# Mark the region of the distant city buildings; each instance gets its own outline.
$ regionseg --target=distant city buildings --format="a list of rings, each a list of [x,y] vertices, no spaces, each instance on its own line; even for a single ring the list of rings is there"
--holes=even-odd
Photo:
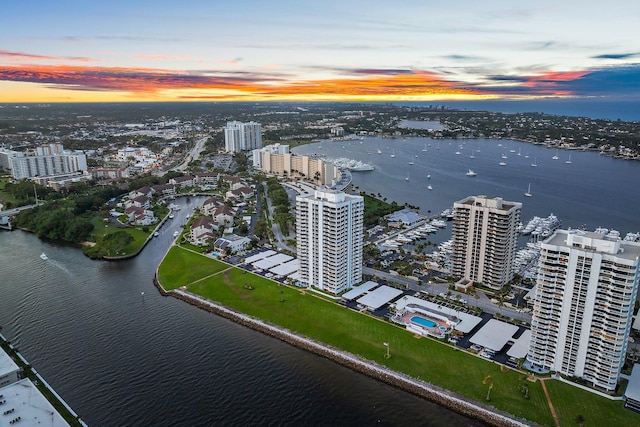
[[[261,148],[262,146],[261,124],[252,121],[247,123],[236,121],[227,122],[225,129],[224,127],[225,137],[225,151],[230,152],[241,152]]]
[[[622,241],[617,237],[591,232],[559,230],[542,244],[531,328],[532,335],[527,360],[535,367],[556,371],[566,376],[582,378],[595,388],[609,392],[614,391],[624,362],[638,286],[638,257],[640,253],[640,243]]]
[[[300,264],[299,271],[300,281],[308,285],[333,294],[338,294],[362,281],[363,225],[364,198],[332,190],[317,190],[312,194],[301,195],[296,197],[296,212],[297,254]]]
[[[521,203],[504,201],[501,197],[471,196],[454,203],[454,214],[452,230],[453,243],[452,260],[452,273],[472,282],[477,282],[494,289],[500,289],[513,278],[513,263],[517,247],[517,230],[520,220]]]
[[[274,144],[259,149],[253,150],[253,166],[263,172],[292,177],[296,176],[314,183],[318,185],[324,185],[331,186],[339,177],[339,173],[338,169],[334,164],[326,162],[324,160],[307,156],[300,156],[290,153],[288,145]]]
[[[14,179],[18,180],[27,179],[33,179],[37,177],[53,177],[62,175],[77,174],[81,174],[87,171],[87,166],[86,155],[81,152],[72,152],[64,150],[62,144],[49,144],[44,146],[38,147],[33,151],[22,153],[11,150],[5,149],[0,150],[0,165],[3,169],[10,170]]]

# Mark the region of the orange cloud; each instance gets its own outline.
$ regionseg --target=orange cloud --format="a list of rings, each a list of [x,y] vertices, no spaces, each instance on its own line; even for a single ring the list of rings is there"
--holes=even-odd
[[[70,91],[119,93],[140,99],[290,99],[327,100],[350,99],[370,100],[381,99],[434,99],[515,96],[562,96],[574,94],[572,85],[591,72],[550,72],[535,76],[491,76],[486,83],[467,83],[444,78],[439,74],[422,70],[394,69],[342,69],[340,77],[317,80],[292,80],[291,76],[274,72],[255,73],[242,71],[180,71],[151,68],[92,67],[67,65],[19,65],[13,66],[0,66],[0,81],[30,83],[53,89]],[[162,56],[152,55],[148,57],[162,59]]]
[[[84,57],[60,57],[32,54],[20,51],[16,51],[0,50],[0,58],[4,58],[10,62],[39,61],[65,61],[86,62],[90,62],[94,60]]]

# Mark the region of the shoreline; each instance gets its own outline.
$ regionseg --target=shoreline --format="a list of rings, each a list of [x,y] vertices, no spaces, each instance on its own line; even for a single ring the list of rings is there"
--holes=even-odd
[[[336,349],[327,345],[299,335],[285,329],[267,323],[263,321],[236,311],[214,302],[179,289],[167,292],[157,278],[157,272],[152,281],[162,296],[170,296],[264,334],[280,340],[297,348],[310,352],[374,379],[432,402],[457,413],[483,422],[489,425],[499,427],[521,427],[538,425],[530,421],[518,419],[507,413],[460,396],[455,393],[382,366],[351,353]]]

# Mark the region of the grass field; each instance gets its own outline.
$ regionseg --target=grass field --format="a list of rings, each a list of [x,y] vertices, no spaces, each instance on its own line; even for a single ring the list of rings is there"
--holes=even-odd
[[[159,280],[167,290],[186,285],[189,291],[234,309],[368,359],[468,397],[479,402],[484,402],[489,387],[482,381],[490,375],[494,385],[491,391],[491,406],[544,425],[554,426],[553,419],[540,383],[526,381],[520,372],[503,369],[498,365],[442,343],[426,338],[416,338],[402,328],[370,316],[358,313],[298,289],[286,287],[261,277],[178,247],[173,247],[159,268]],[[582,414],[587,421],[587,425],[640,425],[640,416],[623,409],[621,402],[612,402],[585,391],[557,381],[546,382],[562,425],[573,425],[576,414]],[[526,383],[529,389],[529,399],[525,399],[519,388]],[[384,342],[389,342],[391,358],[386,360]],[[620,421],[611,424],[611,420]]]

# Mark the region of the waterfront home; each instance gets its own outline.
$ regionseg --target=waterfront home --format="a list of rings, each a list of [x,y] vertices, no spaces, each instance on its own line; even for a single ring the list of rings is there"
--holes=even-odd
[[[142,225],[142,226],[154,224],[157,220],[153,211],[139,207],[135,206],[130,206],[125,209],[125,215],[127,215],[129,222],[136,225]]]
[[[226,253],[237,253],[245,250],[249,248],[251,241],[248,237],[239,236],[234,234],[226,235],[217,239],[214,243],[214,248],[217,252]]]
[[[212,217],[218,225],[224,227],[233,224],[235,214],[235,210],[228,206],[224,205],[215,208],[212,213]]]
[[[193,244],[197,246],[203,246],[207,245],[214,236],[213,232],[218,228],[214,222],[212,218],[206,217],[201,217],[194,221],[191,227],[188,240]]]
[[[170,184],[173,184],[177,186],[181,189],[190,188],[194,186],[194,177],[192,176],[181,176],[183,177],[179,177],[171,178],[169,181]]]
[[[227,191],[225,196],[228,200],[241,201],[245,201],[249,199],[254,196],[254,190],[250,187],[244,186],[239,188]]]
[[[161,184],[153,186],[152,189],[154,190],[155,194],[162,196],[171,195],[175,195],[176,193],[176,188],[174,184],[166,183],[168,184]]]
[[[202,213],[207,216],[210,216],[216,208],[223,206],[224,206],[224,202],[216,196],[212,196],[203,202],[201,209]]]

